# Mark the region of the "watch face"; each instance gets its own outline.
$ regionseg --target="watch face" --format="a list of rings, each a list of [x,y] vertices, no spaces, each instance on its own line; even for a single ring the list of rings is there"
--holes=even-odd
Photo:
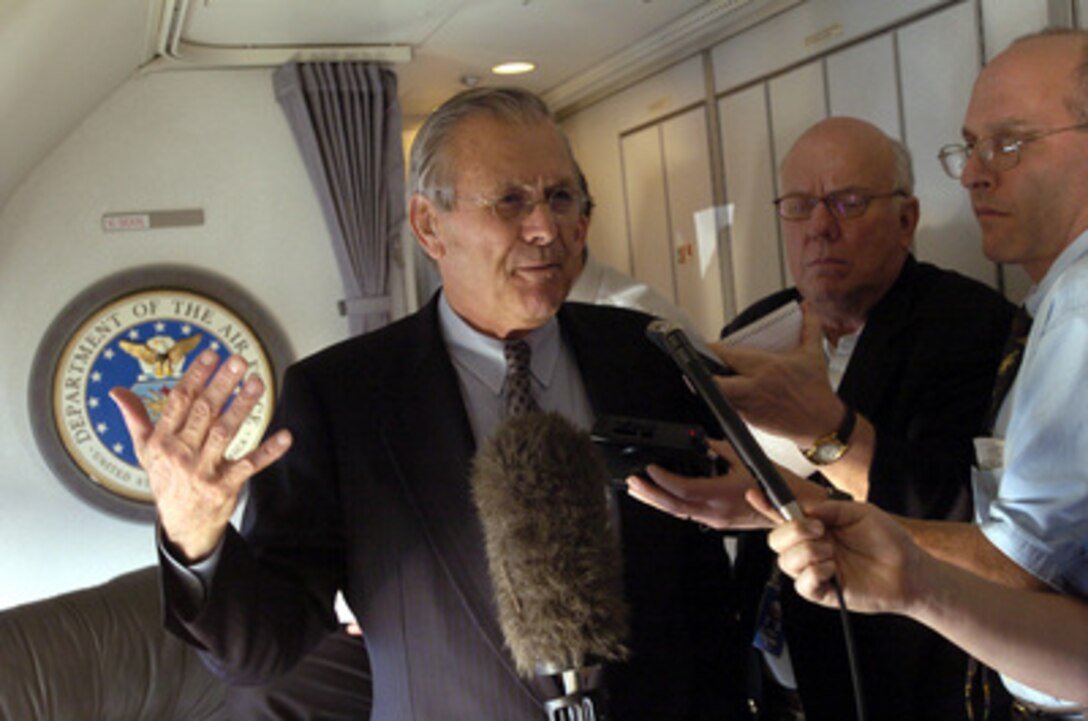
[[[821,442],[813,449],[810,460],[818,465],[827,465],[839,459],[845,452],[846,446],[836,441],[830,440]]]

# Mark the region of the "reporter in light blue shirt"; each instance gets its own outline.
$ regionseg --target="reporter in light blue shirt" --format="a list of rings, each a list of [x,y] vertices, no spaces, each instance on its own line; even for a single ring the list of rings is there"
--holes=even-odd
[[[1063,251],[1024,303],[1034,320],[1019,373],[997,419],[994,437],[1004,440],[1003,467],[975,472],[976,521],[990,543],[1027,571],[1058,591],[1088,599],[1088,378],[1088,232],[1083,233]],[[1005,683],[1016,696],[1047,706],[1061,706],[1059,701],[1006,678]]]
[[[1022,366],[998,417],[994,436],[1004,439],[1004,467],[975,473],[976,519],[987,539],[1022,567],[1058,591],[1088,598],[1088,376],[1088,231],[1063,252],[1040,284],[1027,297],[1025,306],[1034,319]]]

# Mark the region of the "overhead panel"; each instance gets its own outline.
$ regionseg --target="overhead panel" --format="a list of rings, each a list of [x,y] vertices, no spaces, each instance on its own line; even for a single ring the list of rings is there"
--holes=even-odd
[[[335,45],[398,44],[419,45],[461,9],[473,3],[462,0],[190,0],[187,8],[182,37],[185,42],[204,45],[233,46]]]
[[[404,0],[400,2],[354,2],[339,0],[164,0],[164,21],[160,32],[159,53],[164,60],[209,67],[272,66],[293,60],[370,60],[402,63],[411,60],[411,46],[423,40],[454,13],[462,3],[457,0]]]

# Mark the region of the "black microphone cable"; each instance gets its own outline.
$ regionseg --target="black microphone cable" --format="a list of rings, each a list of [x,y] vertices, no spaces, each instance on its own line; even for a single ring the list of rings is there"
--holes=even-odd
[[[845,601],[843,592],[837,577],[832,576],[830,583],[836,595],[846,648],[849,670],[851,677],[857,721],[866,721],[866,716],[860,671],[857,661],[855,645],[852,630],[852,625]]]
[[[646,333],[649,339],[669,356],[679,367],[694,393],[701,398],[715,417],[721,429],[747,469],[754,477],[765,495],[785,521],[800,520],[804,515],[791,490],[774,465],[753,437],[747,426],[718,388],[707,366],[707,359],[698,352],[684,331],[676,324],[663,320],[654,320],[647,326]],[[854,694],[857,721],[866,721],[864,697],[851,624],[842,589],[836,576],[829,579],[837,597]]]

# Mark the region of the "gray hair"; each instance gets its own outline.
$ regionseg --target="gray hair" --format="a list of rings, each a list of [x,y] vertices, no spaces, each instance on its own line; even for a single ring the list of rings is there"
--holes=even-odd
[[[478,87],[460,92],[445,102],[427,118],[414,140],[411,151],[409,188],[411,192],[423,194],[448,211],[453,207],[454,199],[453,187],[457,181],[449,156],[450,142],[456,128],[464,120],[484,113],[512,124],[530,125],[542,122],[554,122],[553,115],[543,100],[531,92],[515,87]],[[567,138],[556,125],[573,163],[573,156]]]
[[[905,191],[909,195],[913,195],[914,185],[914,177],[911,153],[904,143],[889,136],[888,138],[893,155],[895,168],[895,182],[897,188]]]

